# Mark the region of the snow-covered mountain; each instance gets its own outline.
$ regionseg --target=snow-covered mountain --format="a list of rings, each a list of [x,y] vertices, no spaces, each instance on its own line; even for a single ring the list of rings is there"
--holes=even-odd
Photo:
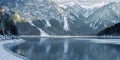
[[[20,33],[24,32],[26,34],[27,34],[28,36],[29,32],[37,31],[37,34],[31,33],[30,34],[38,35],[38,31],[40,32],[39,34],[43,36],[54,35],[93,35],[97,33],[99,31],[108,26],[110,26],[118,22],[119,22],[119,6],[120,4],[116,2],[112,3],[104,3],[106,2],[97,3],[91,4],[93,3],[81,3],[72,1],[62,2],[62,3],[57,1],[49,0],[11,0],[1,0],[0,4],[5,5],[8,11],[10,10],[14,10],[18,12],[21,16],[23,18],[27,20],[29,22],[27,23],[22,23],[22,25],[19,22],[18,27],[20,27]],[[30,28],[30,27],[36,29],[31,31],[30,30],[26,33],[25,32],[20,26],[22,26],[26,24],[28,25],[32,25],[28,27]],[[27,28],[27,26],[23,26],[26,28]]]
[[[119,11],[120,7],[120,3],[115,2],[111,2],[113,3],[110,3],[98,9],[92,14],[89,16],[85,22],[87,23],[85,24],[89,24],[92,28],[97,29],[102,29],[106,27],[110,26],[119,22],[120,22],[120,9]]]
[[[78,14],[78,12],[81,13],[86,17],[87,17],[93,13],[94,11],[103,6],[109,4],[104,2],[98,3],[82,3],[69,1],[68,2],[58,3],[59,6],[65,9],[72,8],[70,10],[76,11]]]

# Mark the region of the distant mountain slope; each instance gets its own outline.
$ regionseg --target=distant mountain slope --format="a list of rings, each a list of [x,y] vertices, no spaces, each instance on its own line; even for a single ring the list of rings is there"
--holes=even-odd
[[[21,17],[29,22],[25,23],[18,23],[17,25],[19,29],[20,34],[25,35],[23,34],[27,35],[31,34],[32,35],[39,35],[43,36],[48,35],[82,35],[95,35],[100,31],[107,27],[115,24],[116,23],[120,22],[120,3],[116,2],[108,3],[103,3],[105,2],[94,4],[86,3],[82,3],[70,1],[62,3],[57,2],[49,0],[15,0],[1,0],[0,5],[5,5],[7,9],[7,11],[14,10],[18,12],[21,16]],[[27,28],[28,25],[28,30]]]
[[[106,5],[102,7],[97,10],[91,15],[89,16],[85,22],[86,22],[86,24],[90,25],[92,28],[97,29],[102,29],[106,27],[110,26],[116,23],[120,22],[120,9],[119,11],[120,7],[120,3],[114,2],[111,3]]]

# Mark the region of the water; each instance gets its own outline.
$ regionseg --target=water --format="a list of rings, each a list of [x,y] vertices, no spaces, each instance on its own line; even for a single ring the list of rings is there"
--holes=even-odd
[[[23,38],[27,41],[26,42],[18,46],[15,51],[16,53],[29,58],[31,60],[120,60],[120,44],[119,46],[120,39],[110,39],[106,38],[108,39],[98,38],[54,38],[56,37],[52,38],[48,38],[34,37],[25,37]]]

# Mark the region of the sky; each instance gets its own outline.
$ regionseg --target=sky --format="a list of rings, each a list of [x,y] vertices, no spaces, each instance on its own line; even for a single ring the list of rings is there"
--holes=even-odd
[[[93,3],[100,2],[104,2],[102,1],[107,2],[118,1],[120,1],[120,0],[77,0],[75,1],[84,2],[89,2]]]
[[[61,2],[64,1],[72,1],[84,3],[95,3],[104,2],[102,1],[107,2],[111,2],[115,1],[116,2],[120,2],[120,0],[57,0]]]

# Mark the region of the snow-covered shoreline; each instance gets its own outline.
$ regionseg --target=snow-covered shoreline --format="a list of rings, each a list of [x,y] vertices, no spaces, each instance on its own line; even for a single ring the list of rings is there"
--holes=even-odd
[[[14,39],[12,40],[1,40],[0,43],[0,60],[29,60],[29,59],[19,55],[11,51],[11,48],[15,47],[15,46],[20,44],[24,42],[26,42],[22,39]]]

